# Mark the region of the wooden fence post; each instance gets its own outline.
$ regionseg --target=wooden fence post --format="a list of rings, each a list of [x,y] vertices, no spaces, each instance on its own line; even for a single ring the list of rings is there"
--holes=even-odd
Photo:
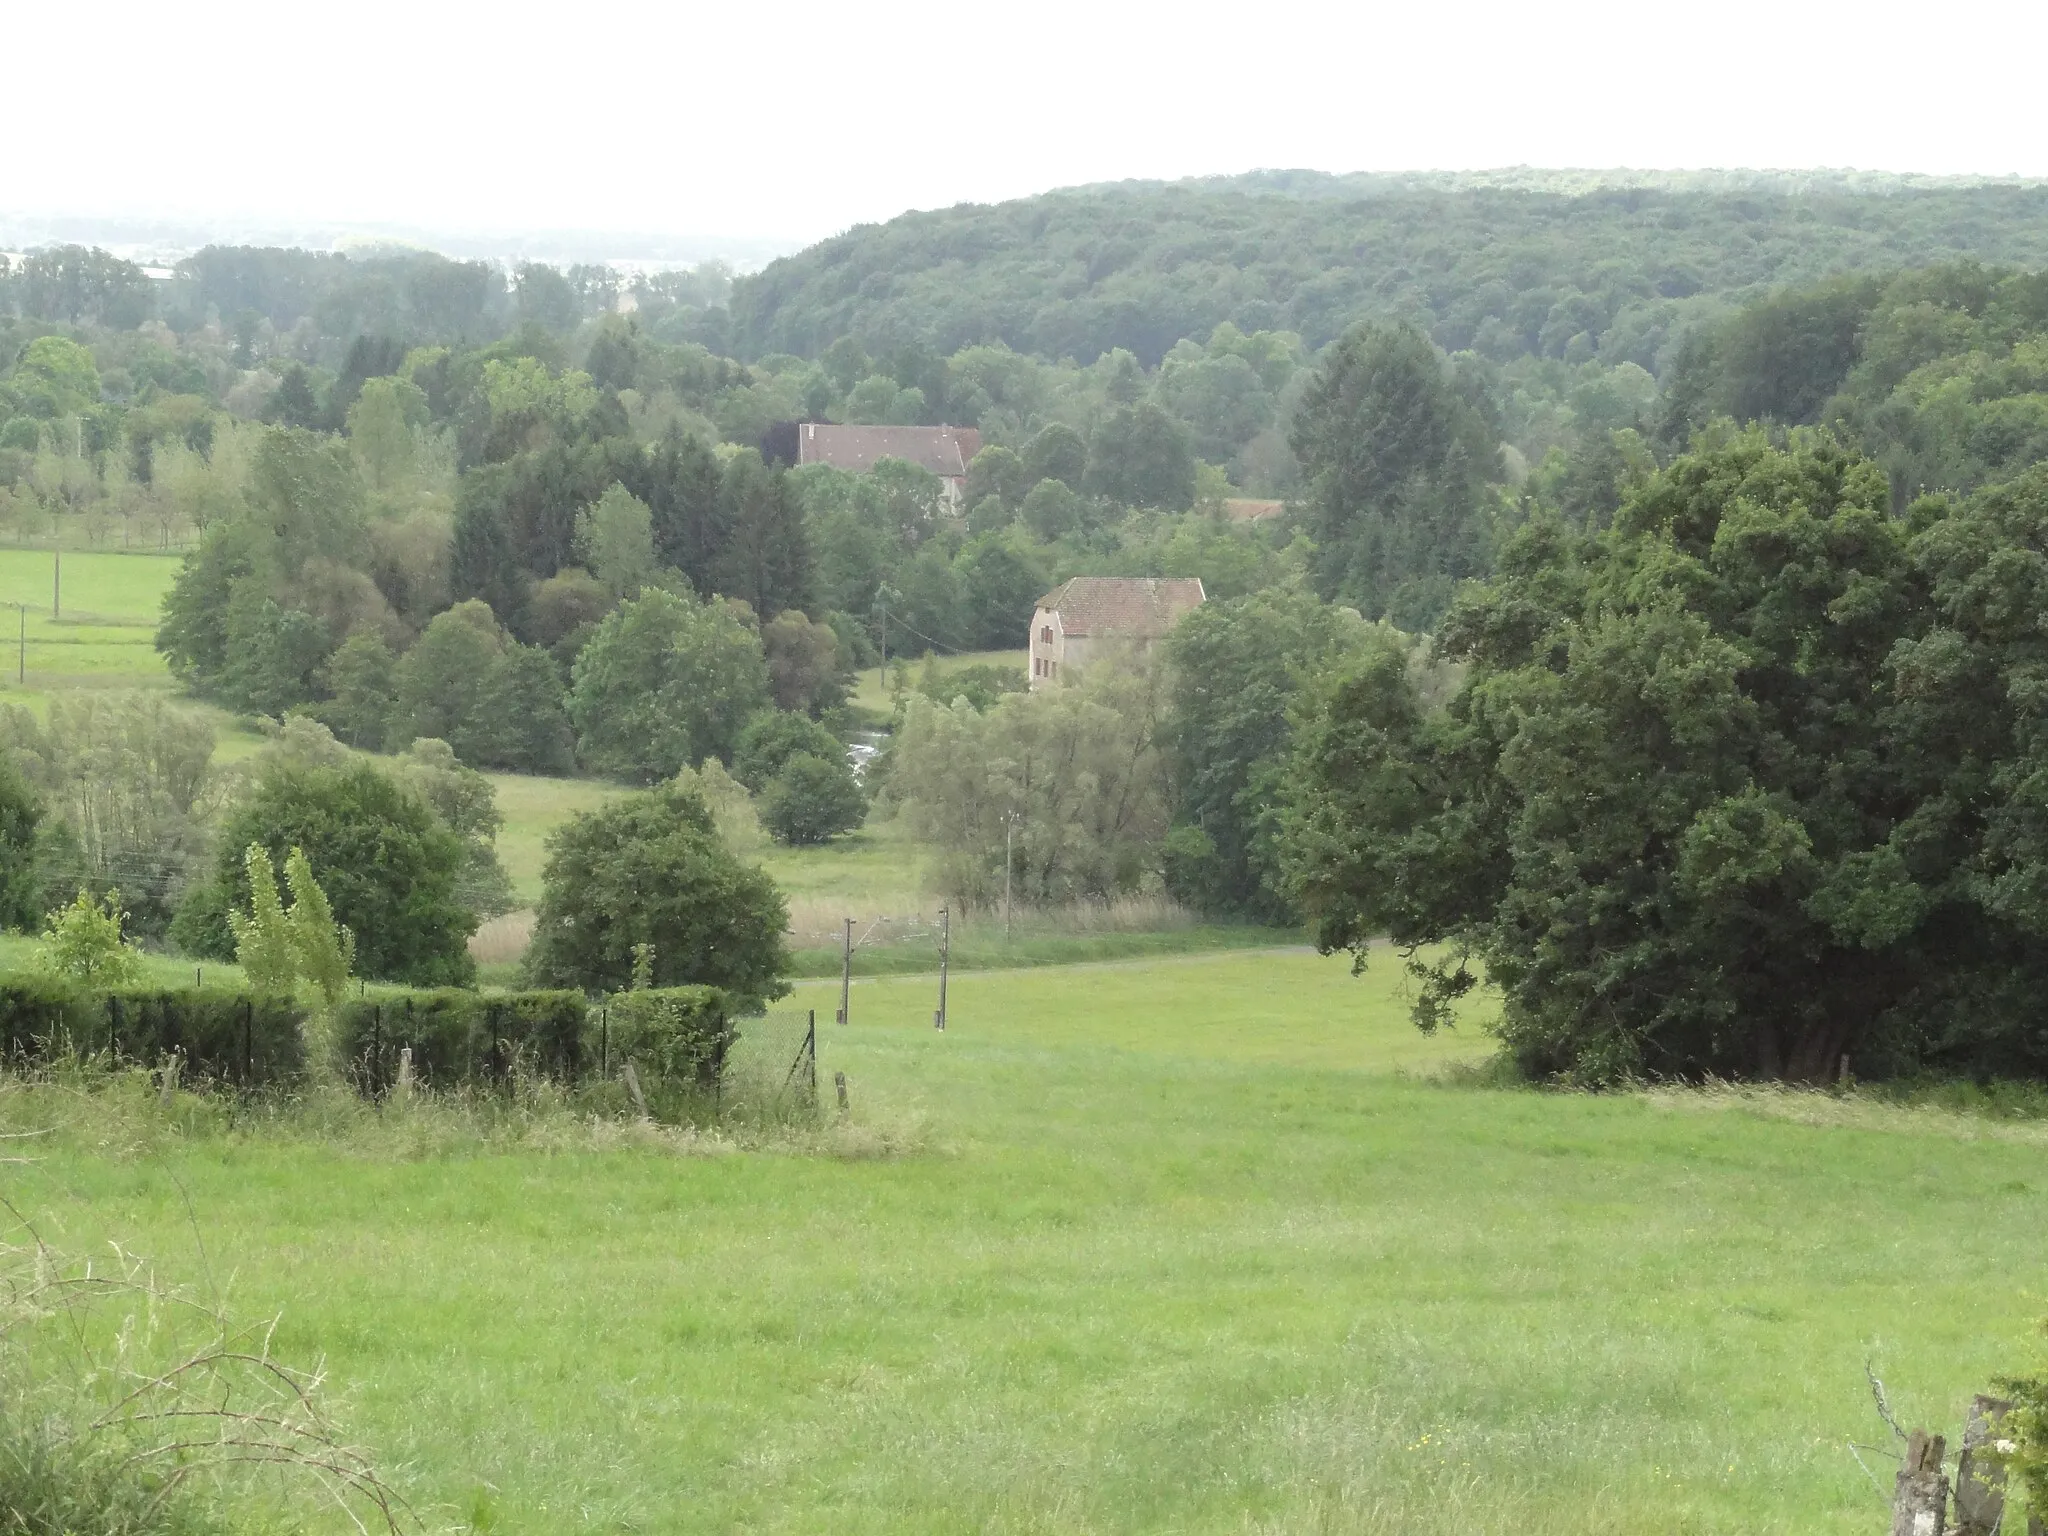
[[[1945,1439],[1916,1428],[1909,1437],[1905,1460],[1896,1478],[1891,1536],[1944,1536],[1950,1482],[1944,1471]]]
[[[1980,1450],[1997,1438],[1997,1432],[2004,1415],[2014,1406],[2011,1402],[1979,1394],[1973,1400],[1965,1431],[1956,1478],[1953,1536],[1996,1536],[2004,1514],[2006,1470],[2001,1460],[1994,1457],[1980,1466]]]

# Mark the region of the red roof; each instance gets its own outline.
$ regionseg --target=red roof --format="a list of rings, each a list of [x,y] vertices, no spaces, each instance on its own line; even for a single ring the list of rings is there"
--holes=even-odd
[[[906,460],[945,478],[960,478],[981,447],[980,433],[974,428],[946,426],[882,426],[803,423],[798,425],[798,464],[819,463],[854,472],[870,471],[877,460],[885,457]]]
[[[1037,608],[1058,612],[1064,634],[1077,637],[1117,635],[1148,639],[1164,636],[1185,613],[1204,602],[1206,594],[1199,578],[1147,578],[1075,577],[1038,600]]]

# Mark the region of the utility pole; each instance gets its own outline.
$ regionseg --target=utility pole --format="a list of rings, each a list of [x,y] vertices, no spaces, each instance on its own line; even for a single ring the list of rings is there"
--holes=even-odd
[[[888,691],[886,678],[887,662],[887,605],[886,600],[887,588],[885,586],[878,591],[877,598],[879,606],[880,624],[880,662],[878,668],[878,690],[886,697]]]
[[[1005,840],[1004,928],[1005,945],[1011,941],[1012,853],[1013,837],[1017,814],[1012,811],[1005,814],[1006,835]]]
[[[949,909],[943,906],[938,910],[941,921],[941,944],[938,1005],[935,1015],[935,1030],[945,1031],[947,1008],[946,1001],[949,960],[950,936]]]
[[[841,1004],[838,1012],[837,1023],[843,1026],[850,1023],[850,966],[853,944],[852,935],[853,919],[849,917],[844,920],[844,939]]]

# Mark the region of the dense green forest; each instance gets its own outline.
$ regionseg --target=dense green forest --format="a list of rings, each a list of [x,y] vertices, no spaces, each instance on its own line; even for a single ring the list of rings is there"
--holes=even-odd
[[[1153,366],[1182,338],[1205,337],[1226,320],[1244,331],[1289,330],[1316,349],[1362,318],[1396,316],[1417,320],[1445,350],[1474,349],[1502,364],[1524,355],[1657,366],[1659,353],[1686,322],[1774,286],[1807,283],[1836,272],[1919,265],[1964,255],[2031,266],[2048,259],[2048,187],[1902,188],[1883,196],[1834,188],[1696,191],[1597,186],[1577,194],[1488,187],[1453,190],[1295,173],[1204,185],[1142,184],[1058,192],[993,206],[966,205],[859,228],[780,261],[736,285],[733,322],[741,355],[817,354],[844,335],[877,352],[917,346],[942,354],[996,340],[1017,350],[1086,363],[1119,346]]]
[[[718,267],[657,274],[458,261],[415,250],[358,256],[223,246],[195,253],[161,281],[102,251],[59,247],[0,269],[0,525],[16,538],[188,549],[159,643],[192,689],[240,711],[311,709],[363,746],[438,736],[477,766],[657,775],[707,752],[728,757],[753,706],[829,714],[850,668],[895,653],[1013,647],[1036,593],[1072,574],[1200,575],[1215,598],[1295,589],[1424,631],[1522,523],[1545,511],[1598,527],[1645,477],[1723,419],[1825,427],[1885,467],[1895,511],[1924,491],[1972,492],[2044,456],[2048,281],[2025,270],[2048,244],[2048,192],[2020,186],[1443,187],[1290,175],[1215,184],[1087,189],[861,228],[747,278]],[[930,474],[898,462],[863,477],[764,460],[767,429],[789,419],[977,425],[986,443],[954,518]],[[714,676],[733,702],[654,735],[615,726],[624,700],[698,691]],[[704,674],[625,665],[657,632],[671,654],[692,635]],[[1232,495],[1287,497],[1289,515],[1245,524],[1224,513]]]

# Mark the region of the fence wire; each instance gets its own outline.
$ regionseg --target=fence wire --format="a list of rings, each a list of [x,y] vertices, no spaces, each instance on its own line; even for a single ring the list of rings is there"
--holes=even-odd
[[[719,1091],[724,1105],[772,1110],[816,1103],[816,1013],[810,1010],[784,1009],[735,1020],[736,1034],[725,1056]]]

